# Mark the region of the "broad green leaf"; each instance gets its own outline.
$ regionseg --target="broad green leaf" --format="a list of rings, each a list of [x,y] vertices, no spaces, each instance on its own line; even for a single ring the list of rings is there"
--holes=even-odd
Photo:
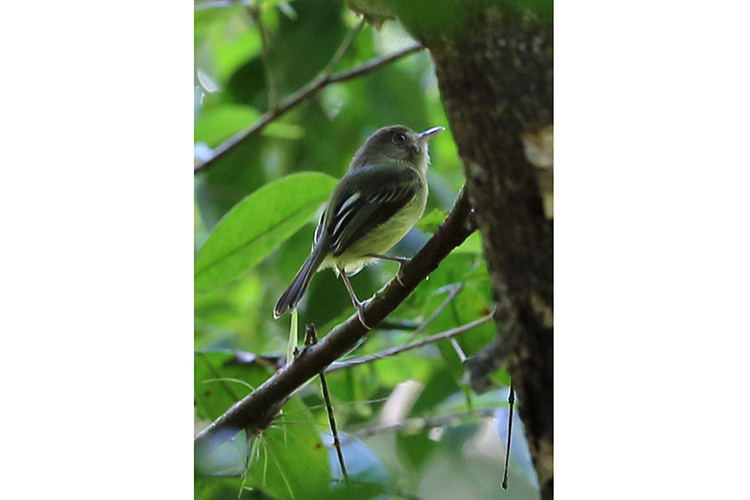
[[[224,352],[200,352],[195,354],[194,361],[194,395],[197,413],[202,418],[214,420],[248,393],[267,379],[273,373],[267,363],[257,362],[245,358],[241,358],[236,354],[228,351]]]
[[[195,290],[208,290],[231,281],[255,266],[310,220],[319,206],[327,200],[337,181],[334,177],[319,173],[307,172],[288,176],[268,184],[247,196],[222,218],[209,236],[196,259],[194,277]]]
[[[194,500],[237,500],[241,479],[238,477],[209,477],[196,474],[194,480]],[[250,495],[243,495],[243,500]]]
[[[249,470],[246,486],[258,488],[268,493],[272,498],[302,500],[325,499],[329,490],[330,474],[326,448],[321,441],[321,437],[317,431],[305,425],[288,425],[282,428],[269,428],[262,433],[258,456],[254,457]]]

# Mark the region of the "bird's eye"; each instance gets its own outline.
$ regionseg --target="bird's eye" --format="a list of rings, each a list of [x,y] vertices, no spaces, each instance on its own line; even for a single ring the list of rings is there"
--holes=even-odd
[[[397,144],[401,144],[405,142],[406,141],[406,137],[405,135],[401,133],[398,133],[393,136],[393,142]]]

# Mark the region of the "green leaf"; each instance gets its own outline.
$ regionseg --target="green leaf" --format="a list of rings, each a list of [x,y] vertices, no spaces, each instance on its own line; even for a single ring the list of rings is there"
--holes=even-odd
[[[423,216],[420,221],[416,224],[416,228],[426,233],[434,233],[447,217],[448,213],[449,212],[441,210],[435,209]]]
[[[336,483],[334,487],[325,499],[328,500],[348,500],[355,498],[358,500],[366,500],[374,498],[381,500],[385,498],[397,498],[393,496],[386,496],[390,490],[385,486],[373,483],[359,483],[353,482],[350,486],[346,486],[345,483]]]
[[[444,400],[449,396],[461,390],[448,370],[442,369],[435,373],[428,383],[426,384],[419,397],[413,406],[410,415],[414,416],[418,416],[432,411],[438,403]]]
[[[240,482],[240,478],[236,477],[208,477],[200,475],[195,475],[194,482],[194,500],[237,500]],[[243,500],[248,497],[247,496],[242,496]]]
[[[485,302],[483,294],[473,286],[467,284],[427,328],[424,334],[432,335],[473,321],[489,313],[491,305]],[[487,322],[455,337],[456,341],[466,356],[470,356],[492,341],[495,335],[495,327],[493,322]],[[445,366],[457,382],[464,375],[464,367],[452,343],[448,338],[433,343],[440,352]],[[444,299],[444,295],[435,294],[427,299],[425,306],[425,311],[434,311]]]
[[[325,498],[329,490],[330,474],[326,448],[321,441],[320,433],[306,426],[289,426],[281,428],[271,428],[264,431],[260,437],[259,456],[253,458],[253,462],[250,467],[246,486],[258,488],[268,493],[272,498],[301,500]]]
[[[197,119],[194,128],[194,142],[204,142],[209,146],[213,148],[236,133],[245,128],[250,126],[260,115],[258,111],[252,107],[239,105],[226,105],[213,108],[203,113],[201,117]]]
[[[425,307],[425,302],[433,295],[437,293],[442,294],[445,292],[440,290],[447,285],[463,282],[468,273],[475,267],[476,255],[470,253],[456,252],[454,251],[443,260],[438,268],[430,274],[426,280],[422,281],[409,298],[415,306],[423,308],[424,318],[428,317],[436,306],[443,300],[441,299],[429,307]]]
[[[457,252],[472,253],[478,255],[483,255],[483,251],[482,246],[481,237],[478,231],[473,233],[462,243],[453,252]]]
[[[310,220],[319,206],[327,200],[337,181],[334,177],[319,173],[308,172],[288,176],[268,184],[247,196],[223,217],[209,236],[196,259],[194,275],[195,290],[209,290],[232,281],[255,266]]]
[[[238,358],[237,354],[228,351],[224,352],[200,352],[195,354],[194,361],[194,395],[197,414],[204,419],[214,420],[251,391],[251,387],[256,387],[266,380],[272,373],[268,366],[261,363]]]
[[[235,69],[245,61],[260,54],[261,42],[259,32],[249,25],[243,12],[244,7],[237,5],[222,8],[206,9],[196,9],[194,15],[194,39],[196,52],[200,52],[207,56],[203,61],[196,61],[197,67],[209,65],[216,75],[223,83]]]

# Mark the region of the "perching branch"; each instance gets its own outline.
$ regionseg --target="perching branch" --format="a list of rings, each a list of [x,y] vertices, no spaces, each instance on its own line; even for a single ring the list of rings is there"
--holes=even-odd
[[[322,371],[334,361],[355,346],[367,331],[354,313],[343,323],[335,327],[315,345],[307,347],[290,363],[285,366],[248,395],[234,405],[195,437],[194,446],[202,452],[209,452],[228,440],[241,429],[253,431],[263,428],[269,424],[288,397],[306,382]],[[394,278],[365,305],[364,315],[368,325],[376,326],[403,302],[408,296],[439,264],[452,250],[463,242],[475,229],[466,192],[462,190],[449,216],[408,264],[404,265],[401,277],[402,285]]]
[[[492,320],[494,312],[468,323],[425,338],[415,342],[397,346],[384,350],[380,352],[333,363],[325,372],[330,372],[370,362],[392,356],[444,339],[453,338],[454,336],[468,331],[475,327]]]
[[[362,25],[358,25],[349,35],[339,48],[324,70],[308,83],[275,107],[270,109],[248,128],[239,132],[216,147],[213,151],[211,157],[194,167],[194,173],[204,171],[231,150],[260,132],[267,125],[301,103],[309,99],[319,91],[329,85],[344,82],[366,74],[414,52],[422,50],[422,44],[416,44],[390,55],[374,58],[369,61],[349,70],[345,70],[334,74],[335,66],[353,41],[352,33],[356,34]]]

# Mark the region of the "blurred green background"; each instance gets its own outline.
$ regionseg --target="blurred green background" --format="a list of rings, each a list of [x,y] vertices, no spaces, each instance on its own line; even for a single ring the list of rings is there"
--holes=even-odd
[[[197,431],[270,376],[287,349],[290,315],[274,320],[271,308],[307,256],[322,204],[359,145],[379,127],[400,123],[419,131],[440,124],[448,129],[431,141],[430,197],[423,221],[389,253],[411,257],[449,211],[463,183],[463,172],[448,127],[429,54],[417,52],[359,78],[326,87],[195,176],[195,412]],[[195,498],[350,498],[536,498],[535,482],[524,444],[520,422],[515,423],[509,490],[501,490],[508,377],[503,371],[497,374],[498,389],[479,397],[465,385],[460,355],[471,356],[494,338],[494,324],[488,322],[459,336],[395,356],[328,374],[338,427],[345,436],[344,454],[354,489],[346,490],[334,479],[340,477],[317,379],[311,382],[287,402],[282,416],[265,433],[247,440],[241,435],[210,457],[196,457]],[[271,2],[196,1],[194,97],[196,165],[208,158],[215,147],[252,124],[269,109],[269,95],[279,103],[315,77],[361,19],[338,2],[322,0]],[[372,331],[350,357],[373,353],[404,342],[450,296],[454,297],[419,335],[428,336],[487,315],[493,302],[477,233],[447,258],[389,318],[387,323]],[[300,325],[314,322],[320,337],[354,311],[342,282],[328,269],[316,275],[299,308]],[[365,24],[335,70],[341,71],[416,43],[397,21],[387,21],[379,31]],[[369,297],[392,278],[398,265],[380,262],[351,278],[359,298]],[[257,23],[263,24],[266,50]]]

